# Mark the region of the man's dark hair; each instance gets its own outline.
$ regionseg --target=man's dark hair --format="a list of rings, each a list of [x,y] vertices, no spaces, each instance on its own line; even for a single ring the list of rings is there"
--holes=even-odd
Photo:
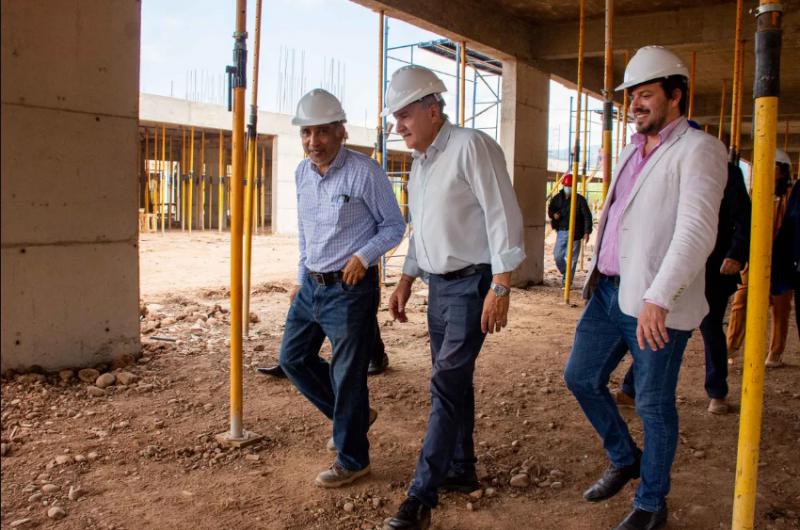
[[[682,115],[686,115],[688,106],[688,81],[684,76],[678,75],[673,75],[661,79],[660,83],[668,99],[673,99],[673,92],[677,89],[681,91],[681,96],[679,104],[679,110]]]

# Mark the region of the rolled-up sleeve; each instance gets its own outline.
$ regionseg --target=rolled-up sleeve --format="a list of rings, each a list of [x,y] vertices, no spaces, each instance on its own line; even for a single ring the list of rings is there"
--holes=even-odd
[[[405,231],[405,223],[398,204],[393,192],[392,186],[384,171],[373,161],[370,174],[364,189],[364,200],[377,225],[376,234],[354,254],[368,264],[376,263],[381,256],[399,244]]]
[[[505,158],[500,146],[484,135],[475,135],[468,144],[466,165],[472,169],[466,173],[474,194],[484,213],[491,258],[492,273],[497,274],[512,271],[518,267],[526,257],[524,249],[524,233],[522,216],[511,181],[506,168]]]

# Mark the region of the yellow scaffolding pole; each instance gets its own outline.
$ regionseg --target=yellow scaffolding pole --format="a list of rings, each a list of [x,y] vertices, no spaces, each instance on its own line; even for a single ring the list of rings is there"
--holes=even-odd
[[[737,162],[741,148],[741,128],[743,109],[743,93],[744,61],[746,41],[743,39],[740,44],[739,51],[739,70],[738,93],[738,102],[737,106],[738,112],[736,118],[736,134],[735,139]]]
[[[384,45],[385,20],[384,11],[380,9],[379,14],[378,75],[378,108],[377,117],[375,158],[379,165],[382,165],[383,131],[383,120],[381,114],[383,110],[384,84]]]
[[[262,164],[261,169],[261,179],[262,183],[261,192],[261,219],[260,217],[262,231],[266,225],[266,190],[267,186],[266,173],[266,145],[262,145],[262,153],[261,160]]]
[[[755,54],[756,66],[754,89],[755,106],[754,127],[754,151],[751,236],[748,281],[746,329],[742,386],[741,411],[732,525],[733,530],[752,530],[754,523],[763,402],[765,359],[768,337],[767,333],[772,250],[774,177],[777,136],[777,117],[779,97],[782,11],[780,5],[770,4],[768,0],[761,0],[756,16]]]
[[[155,230],[157,230],[157,217],[160,212],[159,203],[160,199],[158,186],[160,182],[159,165],[158,127],[157,124],[154,128],[154,168],[155,180],[153,184],[153,214],[156,216],[155,223],[156,221]]]
[[[146,214],[150,214],[150,196],[151,178],[149,164],[149,132],[147,128],[145,128],[145,138],[144,145],[145,143],[144,156],[144,168],[146,180],[144,198],[144,206]],[[148,225],[146,231],[150,228]]]
[[[222,128],[219,131],[219,143],[218,166],[218,174],[219,178],[218,185],[218,231],[222,232],[223,225],[224,201],[224,170],[225,166],[224,161],[224,151],[223,144],[224,138]]]
[[[259,148],[257,135],[254,144],[253,184],[252,203],[251,207],[253,212],[252,230],[255,234],[258,224],[259,213],[258,208],[259,203],[258,199],[259,187],[259,180],[258,176],[259,172]]]
[[[722,83],[721,99],[718,132],[718,138],[721,142],[723,138],[724,129],[724,125],[725,109],[727,86],[727,80],[723,78]]]
[[[189,158],[188,192],[187,200],[188,226],[188,233],[190,237],[192,232],[194,203],[193,198],[194,176],[194,127],[190,127]]]
[[[200,186],[199,217],[201,230],[205,231],[206,213],[206,175],[205,152],[205,132],[204,129],[201,133],[200,162]]]
[[[228,67],[233,94],[232,147],[231,210],[231,235],[230,334],[230,432],[217,437],[226,442],[244,441],[243,418],[242,347],[242,215],[243,198],[242,181],[244,177],[244,113],[246,82],[246,0],[236,0],[236,22],[234,54],[235,65]]]
[[[740,73],[741,65],[742,25],[743,11],[743,0],[737,0],[736,9],[736,13],[734,51],[734,66],[732,78],[732,87],[731,134],[729,144],[730,158],[734,163],[738,158],[738,146],[736,142],[738,135],[737,129],[738,125],[739,106],[740,100],[738,95],[740,87],[741,79]]]
[[[465,127],[465,116],[466,84],[466,64],[467,56],[466,41],[462,41],[460,44],[460,67],[459,74],[460,92],[459,104],[460,102],[459,117],[459,123],[461,127]]]
[[[589,153],[588,149],[589,139],[588,133],[589,131],[589,104],[588,99],[589,97],[588,92],[584,96],[584,129],[583,152],[581,186],[583,197],[587,198],[586,190],[587,188],[588,163]],[[585,252],[583,239],[581,238],[579,254],[580,270],[584,271],[584,254]],[[578,193],[578,181],[576,176],[573,182],[573,193]],[[604,141],[605,139],[605,130],[604,132]]]
[[[169,228],[172,229],[172,209],[177,197],[177,191],[175,177],[175,162],[173,156],[173,141],[174,137],[171,129],[169,143],[169,188],[168,209],[167,216],[169,221]]]
[[[577,102],[574,153],[573,158],[573,184],[577,183],[579,167],[581,122],[581,95],[583,91],[583,62],[585,27],[585,0],[579,0],[579,33],[577,78]],[[569,294],[573,278],[572,271],[572,265],[575,221],[577,204],[576,197],[577,193],[574,186],[570,199],[569,231],[568,240],[566,273],[564,289],[564,301],[569,304]]]
[[[246,186],[244,200],[244,267],[243,290],[242,325],[244,338],[249,335],[249,319],[251,275],[254,189],[257,143],[257,104],[260,43],[261,0],[256,0],[255,29],[253,57],[253,87],[251,93],[250,115],[247,130],[247,149]]]
[[[604,51],[604,81],[603,134],[602,138],[603,156],[603,173],[602,200],[604,203],[611,182],[612,160],[611,162],[612,145],[613,101],[613,30],[614,8],[613,0],[605,0],[605,28]],[[581,269],[583,269],[583,249],[581,255]],[[585,181],[584,183],[584,198],[585,196]],[[586,167],[586,160],[583,165]]]
[[[161,227],[161,233],[165,234],[165,201],[164,197],[165,193],[166,183],[165,179],[166,175],[166,130],[165,125],[162,124],[162,131],[161,138],[162,142],[161,147],[161,168],[159,182],[159,204]]]
[[[183,232],[186,227],[185,218],[186,220],[186,181],[185,177],[186,167],[186,133],[185,129],[181,128],[182,137],[181,138],[181,164],[179,174],[181,194],[180,200],[181,202],[181,231]]]
[[[627,128],[628,124],[629,104],[629,92],[627,88],[623,90],[623,113],[622,136],[622,140],[621,144],[624,148],[627,144],[627,139],[628,133]],[[627,65],[629,58],[629,52],[625,50],[624,56],[625,64]]]
[[[693,115],[694,104],[695,88],[695,81],[696,79],[695,74],[696,70],[697,54],[694,50],[691,55],[691,63],[690,74],[689,87],[688,110],[688,119],[692,119]]]

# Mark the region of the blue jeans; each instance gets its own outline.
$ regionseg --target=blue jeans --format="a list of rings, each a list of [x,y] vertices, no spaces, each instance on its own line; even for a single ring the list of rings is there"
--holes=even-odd
[[[559,230],[557,233],[557,238],[554,249],[554,257],[557,268],[562,275],[565,275],[566,271],[566,261],[568,245],[568,231],[564,230]],[[573,241],[572,266],[572,275],[573,281],[575,276],[575,270],[580,252],[580,239]]]
[[[565,370],[565,382],[578,401],[588,419],[600,436],[609,459],[615,467],[629,466],[635,462],[636,446],[608,388],[609,377],[629,349],[632,354],[636,400],[636,411],[642,420],[644,428],[644,448],[641,461],[641,480],[634,499],[634,507],[651,512],[660,511],[665,505],[665,499],[670,489],[670,470],[674,459],[678,436],[678,417],[675,402],[675,394],[682,356],[692,331],[668,329],[669,341],[664,348],[654,351],[648,347],[640,350],[636,336],[637,319],[621,312],[618,303],[618,289],[607,279],[601,278],[579,321],[572,351]]]
[[[338,451],[337,462],[346,469],[355,471],[369,466],[369,443],[367,437],[369,423],[369,405],[367,383],[367,370],[371,353],[375,344],[375,308],[378,301],[378,280],[376,268],[370,268],[363,280],[353,287],[339,282],[325,286],[308,277],[303,284],[288,313],[280,353],[280,365],[294,386],[327,417],[333,421],[333,438]],[[332,355],[330,364],[318,355],[325,337],[331,341]]]
[[[480,325],[483,303],[491,282],[491,272],[487,271],[450,281],[431,274],[429,288],[428,324],[432,357],[431,394],[431,409],[427,430],[416,468],[414,479],[408,493],[430,507],[435,507],[438,502],[437,489],[450,471],[459,471],[475,464],[473,437],[474,425],[474,396],[473,377],[476,360],[485,338]]]

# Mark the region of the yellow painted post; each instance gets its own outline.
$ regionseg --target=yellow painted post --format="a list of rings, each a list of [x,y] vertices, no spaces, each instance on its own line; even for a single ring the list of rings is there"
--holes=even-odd
[[[583,91],[583,61],[585,26],[585,0],[579,0],[579,33],[577,79],[577,102],[574,152],[573,157],[573,185],[577,182],[579,167],[581,123],[581,95]],[[564,301],[569,304],[569,293],[573,279],[572,270],[572,264],[576,207],[577,204],[575,187],[574,185],[570,200],[569,231],[568,240],[566,273],[564,291]]]
[[[169,221],[169,228],[172,229],[172,209],[174,204],[176,204],[177,194],[177,190],[175,178],[175,162],[173,156],[173,140],[174,138],[172,130],[170,133],[169,148],[169,174],[170,178],[169,183],[169,203],[167,216]]]
[[[194,176],[194,127],[190,127],[189,155],[189,171],[187,187],[188,185],[187,205],[188,223],[188,233],[191,237],[192,230],[194,203],[193,198]]]
[[[218,231],[222,233],[223,224],[224,202],[224,171],[225,167],[224,160],[224,149],[223,144],[224,138],[222,128],[219,131],[219,144],[218,167],[218,173],[219,177],[218,186]]]
[[[242,322],[243,336],[247,337],[249,333],[250,294],[251,274],[254,191],[257,143],[257,106],[258,84],[258,72],[260,52],[260,44],[261,0],[256,0],[255,30],[253,58],[253,87],[251,93],[250,115],[247,130],[247,153],[246,182],[244,201],[244,264]]]
[[[384,85],[384,29],[385,19],[384,10],[379,10],[379,39],[378,52],[378,101],[377,124],[376,130],[377,132],[375,153],[378,164],[382,166],[383,128],[383,120],[381,116],[383,109]]]
[[[772,249],[774,180],[780,76],[781,30],[782,11],[780,5],[770,4],[770,0],[761,0],[757,10],[755,46],[756,68],[754,88],[755,116],[751,237],[748,279],[747,308],[740,423],[732,526],[733,530],[752,530],[754,524],[763,399],[765,361],[764,353],[767,349],[767,335]]]
[[[627,88],[623,90],[623,113],[622,136],[622,140],[621,144],[624,148],[627,144],[627,137],[628,133],[627,128],[628,124],[629,104],[629,92]],[[627,65],[629,58],[629,52],[625,50],[624,56],[625,64]]]
[[[727,85],[727,80],[723,78],[722,83],[721,100],[719,121],[718,130],[718,138],[721,142],[723,138],[724,128],[725,106],[726,99]]]
[[[689,87],[688,110],[688,119],[692,119],[694,106],[695,86],[696,76],[695,78],[697,55],[696,51],[693,51],[691,55],[691,63],[690,74]]]
[[[199,218],[201,230],[205,231],[206,210],[206,175],[205,152],[205,132],[204,129],[201,133],[200,162],[200,185]]]
[[[581,187],[584,198],[587,198],[586,192],[587,184],[588,166],[589,152],[588,148],[590,140],[589,135],[589,104],[588,100],[589,96],[588,91],[584,96],[584,129],[582,163]],[[579,259],[580,270],[584,271],[584,244],[583,239],[580,240]],[[579,189],[578,182],[578,177],[576,176],[573,182],[573,193],[578,193]]]
[[[261,178],[262,182],[261,195],[261,226],[262,230],[266,227],[266,190],[267,186],[266,173],[266,145],[262,145],[261,168]]]
[[[258,226],[259,211],[258,209],[259,203],[258,199],[259,187],[259,151],[258,139],[257,136],[254,145],[254,157],[252,201],[253,216],[252,229],[254,234]]]
[[[149,130],[145,127],[145,151],[144,168],[146,181],[144,199],[145,215],[150,213],[150,197],[151,177],[149,165]],[[145,223],[147,232],[149,229],[149,224]]]
[[[246,79],[246,0],[236,0],[236,25],[234,55],[235,64],[231,68],[233,95],[232,143],[231,214],[231,281],[230,290],[231,296],[230,317],[230,431],[227,435],[226,440],[244,440],[243,419],[242,346],[242,203],[243,199],[242,180],[244,176],[244,114]]]
[[[467,56],[466,41],[462,41],[460,44],[460,70],[459,74],[460,88],[460,96],[459,101],[460,105],[459,114],[459,120],[461,128],[465,126],[465,111],[466,89],[466,66]]]
[[[186,153],[185,144],[186,139],[185,130],[181,126],[181,157],[180,168],[178,174],[180,194],[180,213],[181,231],[185,231],[185,195],[186,189],[184,176],[186,168]]]
[[[604,88],[603,92],[604,100],[602,148],[603,148],[603,179],[601,199],[604,203],[610,185],[612,165],[611,152],[613,113],[613,32],[614,6],[613,0],[605,0],[605,30],[604,53]],[[583,249],[581,259],[581,269],[583,269]]]
[[[741,67],[742,24],[743,12],[743,0],[737,0],[736,9],[736,14],[734,50],[734,66],[732,78],[731,125],[730,129],[731,133],[729,145],[730,159],[734,163],[738,161],[738,149],[737,140],[738,136],[737,127],[738,127],[739,105],[740,101],[739,94],[741,79],[740,71]]]
[[[736,118],[736,130],[735,139],[737,162],[738,162],[741,146],[741,126],[743,110],[743,88],[744,66],[744,60],[746,41],[743,39],[740,44],[739,51],[739,64],[738,99],[737,107],[738,111]]]
[[[161,147],[161,169],[159,183],[159,196],[160,200],[159,203],[161,227],[161,233],[165,234],[165,197],[164,199],[166,184],[166,132],[165,125],[162,125],[162,131],[161,138],[162,142]]]
[[[155,230],[157,230],[157,217],[160,212],[159,201],[160,200],[158,186],[160,182],[159,167],[159,157],[158,134],[158,127],[157,124],[154,128],[154,155],[153,159],[154,163],[154,171],[153,194],[153,214],[156,216],[155,223],[156,221]]]

